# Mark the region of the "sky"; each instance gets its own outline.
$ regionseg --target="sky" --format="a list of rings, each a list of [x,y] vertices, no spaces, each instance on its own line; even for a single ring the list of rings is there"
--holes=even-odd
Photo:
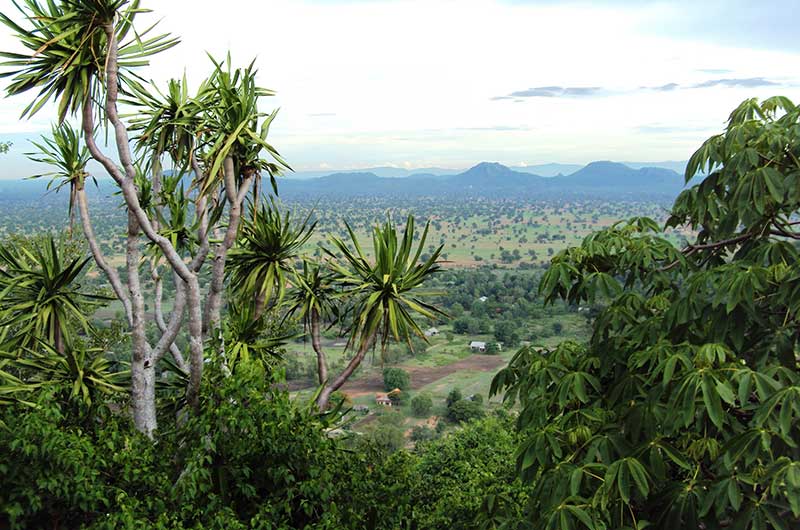
[[[481,161],[497,161],[511,166],[552,162],[584,164],[594,160],[685,161],[707,136],[720,132],[730,111],[745,98],[781,94],[800,102],[800,44],[794,24],[800,14],[800,0],[623,1],[379,0],[225,0],[143,0],[142,4],[156,11],[141,22],[160,20],[160,29],[181,37],[181,45],[157,57],[140,74],[162,85],[170,78],[185,75],[194,86],[211,71],[207,52],[220,58],[230,49],[234,62],[244,66],[255,57],[260,84],[278,93],[264,101],[264,111],[281,108],[270,134],[271,142],[296,170],[357,169],[376,166],[465,168]],[[22,154],[31,147],[26,140],[46,131],[56,112],[46,107],[30,120],[20,121],[18,116],[30,99],[25,95],[0,100],[0,137],[14,141],[0,177],[19,178],[29,171]],[[0,29],[0,50],[15,50],[19,46],[6,28]],[[3,13],[13,13],[10,0],[0,0]]]

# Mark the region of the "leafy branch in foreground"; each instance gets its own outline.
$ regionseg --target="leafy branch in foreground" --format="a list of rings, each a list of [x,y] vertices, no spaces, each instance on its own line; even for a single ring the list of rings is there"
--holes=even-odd
[[[564,530],[580,528],[697,528],[788,529],[800,525],[800,374],[797,367],[800,332],[800,253],[796,244],[800,194],[800,109],[784,97],[744,101],[731,115],[725,132],[708,140],[693,156],[687,169],[687,182],[701,168],[709,175],[677,197],[667,227],[688,225],[697,231],[696,241],[682,250],[673,246],[650,219],[633,219],[588,236],[579,247],[570,248],[555,256],[539,287],[547,301],[563,300],[575,305],[595,300],[603,303],[589,344],[563,343],[553,350],[522,349],[494,379],[491,391],[522,405],[518,426],[526,438],[518,450],[517,463],[523,477],[534,486],[530,509],[532,526]]]

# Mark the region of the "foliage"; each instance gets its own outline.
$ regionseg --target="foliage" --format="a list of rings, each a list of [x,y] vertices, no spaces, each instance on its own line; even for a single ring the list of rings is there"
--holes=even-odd
[[[410,435],[411,440],[415,442],[422,442],[429,441],[436,438],[437,434],[434,429],[433,429],[427,425],[417,425],[412,428]]]
[[[462,399],[452,403],[452,404],[447,407],[447,416],[451,421],[459,423],[481,418],[486,414],[481,402],[475,401],[468,399]]]
[[[800,381],[797,354],[800,272],[794,220],[800,206],[800,110],[785,98],[747,101],[732,112],[725,132],[708,140],[690,159],[687,181],[702,167],[709,175],[677,197],[667,227],[688,224],[697,231],[697,240],[681,251],[658,234],[658,226],[650,219],[636,218],[588,236],[580,246],[557,254],[541,283],[541,291],[548,301],[562,299],[573,305],[604,299],[606,306],[597,316],[591,341],[585,345],[565,341],[553,350],[522,349],[492,383],[493,392],[504,390],[507,401],[519,400],[522,408],[518,423],[525,438],[516,455],[523,478],[534,486],[530,510],[532,527],[561,529],[586,528],[711,528],[784,529],[800,525],[800,460],[796,449],[800,433]]]
[[[486,344],[485,351],[484,353],[488,355],[496,355],[500,353],[500,347],[498,343],[496,342],[490,342]]]
[[[14,329],[13,336],[8,338],[10,342],[5,349],[34,348],[42,341],[60,351],[65,342],[73,340],[75,325],[87,331],[89,327],[88,316],[93,308],[107,298],[91,293],[84,292],[76,281],[82,275],[89,260],[76,258],[70,262],[64,262],[60,251],[54,239],[51,237],[42,242],[32,242],[31,246],[0,246],[0,301],[2,305],[0,327]]]
[[[0,76],[13,78],[8,88],[9,94],[16,94],[38,88],[38,94],[23,112],[23,116],[35,114],[44,104],[52,99],[58,100],[58,122],[63,122],[67,114],[77,114],[87,99],[100,97],[105,70],[105,60],[107,48],[107,29],[115,34],[119,42],[119,76],[124,82],[129,76],[131,70],[148,64],[147,58],[176,44],[177,40],[166,35],[145,38],[151,29],[127,39],[136,15],[147,11],[139,7],[139,0],[94,0],[86,2],[71,0],[60,2],[48,1],[44,5],[38,0],[22,0],[22,6],[15,0],[14,4],[33,26],[31,30],[24,29],[5,14],[0,13],[0,21],[14,33],[20,43],[29,50],[30,54],[2,52],[0,56],[9,60],[3,65],[17,69],[3,72]]]
[[[294,220],[290,212],[281,215],[278,204],[273,200],[258,207],[252,206],[249,218],[244,221],[237,246],[230,251],[228,272],[231,288],[235,291],[244,295],[263,297],[266,302],[271,301],[274,294],[278,301],[283,299],[288,276],[293,270],[292,266],[301,248],[313,233],[316,223],[309,223],[309,217],[299,221]]]
[[[351,343],[361,347],[371,342],[376,334],[380,332],[384,350],[389,338],[408,340],[411,335],[425,336],[412,316],[414,312],[433,321],[444,312],[421,299],[436,293],[421,288],[424,281],[441,270],[437,261],[442,249],[441,245],[425,260],[421,262],[421,255],[425,246],[430,224],[426,224],[415,251],[413,247],[415,237],[414,218],[409,215],[402,237],[398,238],[396,225],[389,218],[383,226],[376,226],[373,230],[373,247],[374,261],[367,259],[352,228],[346,224],[353,250],[342,240],[336,237],[330,239],[343,259],[343,264],[335,261],[331,264],[348,293],[354,300],[354,321],[351,332]],[[335,259],[337,255],[326,249],[329,255]]]
[[[405,444],[404,429],[402,425],[403,421],[403,417],[401,413],[392,411],[384,411],[378,418],[374,427],[366,433],[367,441],[380,451],[384,453],[391,453],[400,450]]]
[[[51,137],[43,136],[41,142],[32,141],[38,152],[27,154],[31,160],[51,166],[54,170],[46,173],[35,175],[30,178],[51,177],[46,188],[57,191],[65,186],[69,186],[70,193],[69,212],[72,216],[77,198],[76,194],[79,189],[83,189],[86,178],[90,176],[86,169],[90,156],[88,149],[81,145],[79,132],[72,127],[67,121],[60,125],[52,127]]]
[[[427,393],[420,393],[413,397],[411,401],[411,407],[414,415],[418,417],[427,417],[430,413],[433,407],[433,401],[431,395]]]
[[[517,528],[522,516],[529,489],[522,484],[516,474],[513,463],[514,451],[519,440],[511,422],[490,417],[480,421],[465,424],[463,428],[443,438],[418,445],[419,459],[415,467],[410,493],[414,512],[413,518],[416,528],[435,529],[448,528],[465,529]]]
[[[398,388],[401,390],[408,390],[410,387],[410,378],[408,372],[400,368],[394,367],[388,367],[383,369],[383,383],[385,391],[390,391]]]
[[[0,493],[0,523],[15,528],[50,527],[127,528],[144,527],[167,528],[356,528],[367,507],[349,504],[365,471],[360,458],[344,458],[348,454],[324,433],[331,419],[311,413],[312,409],[292,404],[287,393],[274,390],[274,382],[258,364],[242,361],[234,375],[224,377],[216,360],[203,391],[203,410],[178,428],[159,433],[156,444],[134,431],[124,418],[98,411],[92,421],[64,413],[53,396],[58,387],[40,393],[36,407],[10,406],[0,411],[8,429],[0,429],[0,449],[6,457],[0,465],[0,479],[5,486]]]
[[[454,403],[462,400],[463,396],[459,388],[454,388],[449,391],[446,400],[446,405],[448,408]]]

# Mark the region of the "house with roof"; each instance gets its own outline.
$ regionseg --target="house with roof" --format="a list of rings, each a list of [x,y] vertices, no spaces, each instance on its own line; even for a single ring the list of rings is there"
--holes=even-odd
[[[432,327],[424,331],[424,335],[427,337],[437,336],[440,333],[438,329],[434,327]]]
[[[482,353],[486,351],[486,342],[480,341],[471,341],[469,345],[470,349],[473,351],[477,351]]]

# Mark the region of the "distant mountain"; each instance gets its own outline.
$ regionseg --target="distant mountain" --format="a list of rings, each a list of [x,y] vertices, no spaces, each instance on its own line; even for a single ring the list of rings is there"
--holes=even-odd
[[[429,168],[409,169],[386,166],[384,167],[377,167],[354,170],[322,170],[300,171],[289,173],[285,176],[290,179],[307,179],[318,178],[335,174],[343,174],[370,173],[382,178],[403,178],[417,174],[446,175],[456,174],[463,170],[458,169],[436,168]]]
[[[614,189],[622,192],[641,191],[676,193],[684,186],[682,176],[670,169],[651,167],[644,167],[636,170],[624,164],[608,161],[597,161],[590,164],[570,175],[558,179],[560,183],[581,188],[596,189]]]
[[[664,161],[660,162],[621,162],[624,164],[634,169],[639,169],[647,167],[652,167],[663,168],[672,170],[681,175],[684,174],[688,161]]]
[[[536,179],[540,179],[541,177],[527,173],[515,171],[508,167],[498,163],[482,162],[462,173],[449,177],[446,181],[462,186],[470,186],[476,188],[490,188],[494,189],[501,188],[524,188],[533,185]]]
[[[547,163],[547,164],[516,166],[512,168],[517,171],[534,174],[545,177],[553,177],[561,175],[568,175],[580,169],[585,166],[576,164]]]
[[[407,178],[385,178],[371,172],[336,173],[314,179],[281,179],[281,194],[330,194],[340,196],[360,196],[393,194],[407,196],[442,195],[499,196],[526,196],[545,197],[585,195],[617,197],[622,196],[675,196],[683,188],[683,178],[677,173],[669,169],[652,167],[635,169],[621,163],[605,161],[591,163],[565,176],[547,177],[517,170],[495,162],[482,162],[463,172],[450,175],[438,175],[431,173],[412,174]]]

